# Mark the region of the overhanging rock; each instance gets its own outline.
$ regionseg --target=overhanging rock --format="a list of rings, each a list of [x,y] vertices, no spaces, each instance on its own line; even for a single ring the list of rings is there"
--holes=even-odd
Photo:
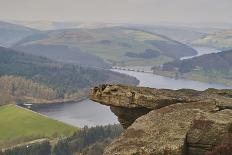
[[[158,155],[202,155],[219,151],[227,155],[228,151],[232,151],[232,90],[223,90],[209,89],[205,91],[199,91],[187,89],[178,90],[158,89],[120,85],[102,85],[92,89],[90,95],[90,99],[105,105],[111,106],[112,112],[116,114],[122,126],[127,130],[105,150],[105,154],[118,154],[123,155],[131,154],[147,155],[145,154]]]

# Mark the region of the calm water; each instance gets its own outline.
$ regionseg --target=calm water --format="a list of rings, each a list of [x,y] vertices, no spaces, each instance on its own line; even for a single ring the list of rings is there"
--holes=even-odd
[[[203,54],[217,53],[222,51],[219,50],[206,47],[192,47],[199,53],[197,55],[191,56],[182,57],[181,60],[188,59],[198,56],[205,55]]]
[[[86,100],[76,103],[61,104],[53,105],[42,106],[35,109],[34,110],[51,118],[73,125],[77,127],[83,127],[86,125],[90,127],[100,125],[105,125],[118,123],[116,116],[111,112],[109,107],[102,105],[99,104],[89,100]]]
[[[161,76],[148,73],[137,72],[131,71],[118,70],[112,69],[114,71],[136,77],[140,82],[139,86],[142,86],[154,88],[158,88],[175,89],[187,88],[199,90],[204,90],[208,88],[229,89],[230,88],[232,88],[224,85],[218,84],[214,84],[199,82],[190,80],[180,79],[175,79]]]
[[[117,119],[107,106],[104,106],[89,100],[87,100],[77,103],[67,104],[51,105],[37,108],[36,111],[53,118],[78,127],[82,127],[86,125],[89,126],[104,125],[118,123]],[[142,86],[156,88],[163,88],[172,89],[189,88],[199,90],[203,90],[209,88],[216,88],[221,89],[230,88],[223,85],[217,84],[212,84],[199,82],[188,80],[180,79],[176,80],[171,78],[164,77],[147,73],[134,72],[132,71],[112,70],[114,71],[130,75],[136,77],[140,82],[139,86]],[[219,52],[216,50],[209,49],[203,48],[199,48],[199,55],[209,53]]]

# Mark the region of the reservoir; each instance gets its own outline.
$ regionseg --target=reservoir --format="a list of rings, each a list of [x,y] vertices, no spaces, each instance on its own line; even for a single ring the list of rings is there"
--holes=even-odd
[[[86,125],[90,127],[94,126],[101,125],[113,124],[118,123],[116,116],[111,112],[109,107],[99,104],[89,100],[85,100],[80,102],[74,103],[61,104],[53,105],[47,105],[41,106],[35,109],[34,110],[42,114],[57,120],[79,127],[83,127]],[[187,88],[199,90],[204,90],[208,88],[228,89],[231,88],[220,84],[206,83],[194,81],[182,79],[176,79],[155,75],[154,74],[138,72],[112,69],[113,71],[125,74],[136,77],[140,81],[139,86],[155,88],[178,89]],[[219,51],[207,48],[197,48],[199,55],[217,52]]]

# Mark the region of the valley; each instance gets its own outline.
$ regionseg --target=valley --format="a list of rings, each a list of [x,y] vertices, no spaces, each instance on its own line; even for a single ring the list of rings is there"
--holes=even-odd
[[[209,47],[214,48],[225,51],[231,49],[232,39],[232,30],[230,29],[226,29],[224,30],[220,30],[213,33],[210,33],[206,35],[203,37],[197,39],[192,42],[193,45]]]
[[[10,47],[11,46],[16,43],[22,39],[26,37],[40,32],[39,30],[34,29],[23,26],[17,25],[18,24],[13,24],[6,22],[4,22],[0,21],[0,46]]]
[[[88,100],[82,100],[84,101],[66,104],[50,105],[41,106],[35,107],[31,109],[35,111],[57,120],[79,127],[83,127],[86,125],[90,127],[93,127],[97,125],[102,125],[113,124],[118,122],[116,117],[112,113],[109,108],[98,104],[92,101]],[[165,77],[148,73],[139,72],[122,70],[112,69],[112,71],[117,72],[124,74],[129,75],[136,78],[140,81],[138,86],[145,87],[156,88],[175,89],[173,90],[182,89],[187,89],[204,90],[209,88],[226,89],[232,89],[232,87],[226,86],[221,84],[211,83],[206,83],[189,80],[183,79],[177,79]],[[85,113],[86,110],[90,113]]]
[[[81,52],[93,55],[104,60],[104,62],[113,65],[125,66],[142,65],[159,65],[172,60],[186,56],[191,56],[196,54],[196,51],[190,47],[186,45],[163,36],[140,30],[128,28],[120,27],[108,27],[110,28],[88,29],[78,29],[58,30],[43,32],[39,34],[29,36],[15,44],[14,49],[21,50],[25,52],[33,54],[34,53],[41,56],[47,56],[52,59],[59,60],[58,57],[64,57],[63,61],[69,61],[70,63],[70,58],[67,58],[71,51],[75,51],[75,53]],[[63,51],[60,48],[60,52],[56,50],[56,54],[59,56],[54,56],[52,48],[59,46],[67,47]],[[149,51],[150,56],[136,57],[131,55],[140,54]],[[37,53],[35,47],[41,48],[48,47],[46,51]],[[72,62],[76,61],[74,57],[72,57]]]
[[[192,89],[203,91],[209,88],[226,89],[232,89],[230,70],[231,62],[231,58],[230,51],[221,51],[210,46],[193,46],[192,42],[198,39],[213,33],[217,33],[218,29],[209,29],[206,32],[204,29],[160,27],[143,28],[121,27],[123,26],[112,27],[63,29],[40,31],[23,37],[19,40],[15,42],[8,48],[0,46],[0,117],[4,118],[7,115],[12,116],[7,119],[0,120],[4,126],[0,131],[7,134],[0,135],[0,148],[17,146],[16,151],[18,149],[23,151],[25,145],[45,145],[43,148],[50,147],[49,151],[66,151],[67,154],[77,152],[83,152],[85,153],[98,150],[101,155],[104,148],[117,137],[122,131],[121,127],[115,124],[119,123],[116,116],[112,113],[112,109],[96,103],[88,99],[89,90],[92,87],[103,84],[116,84],[135,85],[145,87],[165,89]],[[14,122],[15,119],[18,122],[7,124],[7,122]],[[125,68],[128,70],[121,70],[117,68]],[[8,149],[14,152],[14,149]],[[68,149],[63,146],[68,146]],[[23,108],[30,108],[29,110]],[[61,148],[65,150],[59,150]]]
[[[0,130],[0,155],[232,155],[232,20],[232,0],[91,0],[0,0]]]
[[[138,82],[135,78],[105,70],[85,67],[82,67],[75,64],[66,64],[59,62],[53,61],[47,58],[36,56],[29,54],[22,53],[8,48],[0,47],[0,55],[1,53],[0,62],[0,86],[1,90],[0,93],[3,97],[1,100],[5,98],[10,101],[14,100],[12,101],[19,103],[47,103],[62,102],[79,101],[87,97],[88,89],[92,86],[96,84],[105,83],[117,83],[121,82],[124,83],[137,84]]]
[[[203,55],[187,59],[179,60],[164,64],[163,66],[159,68],[155,67],[153,69],[154,73],[157,74],[170,77],[177,78],[181,78],[188,79],[205,82],[214,83],[219,83],[230,86],[232,85],[231,80],[232,75],[231,72],[231,50],[220,52],[219,52],[208,54]]]

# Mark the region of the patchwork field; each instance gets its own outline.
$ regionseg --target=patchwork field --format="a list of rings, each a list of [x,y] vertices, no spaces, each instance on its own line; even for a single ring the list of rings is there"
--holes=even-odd
[[[232,30],[230,29],[226,30],[219,31],[205,36],[192,42],[193,45],[202,46],[210,47],[218,49],[223,50],[231,49],[232,45]]]
[[[73,29],[65,30],[47,31],[40,34],[33,35],[20,41],[15,48],[31,54],[36,54],[32,51],[28,49],[35,49],[40,47],[49,46],[66,46],[72,49],[77,49],[81,52],[96,56],[102,59],[106,62],[112,65],[122,66],[145,65],[157,65],[185,56],[195,55],[196,51],[190,47],[179,42],[175,41],[163,36],[140,30],[133,29],[120,27],[113,27],[109,28],[89,29]],[[51,49],[44,53],[40,53],[41,56],[50,56],[49,58],[57,60],[57,59],[51,56]],[[69,53],[66,49],[65,51],[59,53],[61,57],[65,56]]]

